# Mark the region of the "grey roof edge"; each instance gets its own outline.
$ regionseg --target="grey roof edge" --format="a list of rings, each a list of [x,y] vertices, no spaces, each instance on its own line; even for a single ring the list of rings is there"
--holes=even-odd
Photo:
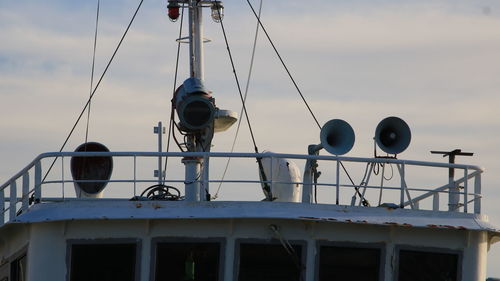
[[[392,209],[380,207],[367,207],[279,202],[252,202],[230,201],[194,202],[180,201],[139,201],[117,200],[98,200],[91,200],[56,202],[36,204],[7,224],[32,223],[73,220],[126,219],[284,219],[318,221],[334,223],[347,223],[372,225],[408,227],[484,231],[488,231],[493,237],[500,236],[500,229],[489,223],[487,215],[453,212],[401,209]]]

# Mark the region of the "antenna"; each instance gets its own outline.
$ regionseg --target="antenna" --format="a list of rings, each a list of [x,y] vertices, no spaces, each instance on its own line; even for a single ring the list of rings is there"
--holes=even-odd
[[[449,211],[457,211],[460,206],[459,201],[460,200],[459,195],[460,190],[459,186],[455,183],[454,179],[455,173],[455,168],[451,167],[449,169]],[[473,153],[469,152],[464,152],[460,149],[455,149],[451,151],[431,151],[431,154],[442,154],[444,158],[448,156],[449,164],[455,164],[455,156],[473,156]]]
[[[223,19],[223,5],[221,1],[179,0],[168,0],[169,18],[174,21],[179,17],[179,7],[186,7],[189,11],[189,51],[190,77],[175,91],[173,99],[174,107],[180,120],[178,128],[184,132],[187,150],[191,152],[210,152],[212,140],[215,132],[226,131],[237,119],[237,114],[226,110],[219,110],[215,105],[215,101],[210,92],[204,86],[204,50],[203,45],[205,41],[203,35],[203,8],[211,8],[211,15],[214,21],[219,22]],[[185,157],[181,160],[185,165],[185,197],[187,201],[201,201],[210,200],[208,183],[200,180],[201,175],[207,175],[208,163],[203,163],[203,158],[197,157]],[[205,168],[202,169],[202,162]]]

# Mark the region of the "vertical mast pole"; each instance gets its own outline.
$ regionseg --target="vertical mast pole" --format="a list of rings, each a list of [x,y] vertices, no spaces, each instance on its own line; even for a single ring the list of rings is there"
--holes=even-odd
[[[199,0],[189,0],[189,40],[190,62],[190,77],[204,80],[203,43],[202,6]],[[183,162],[185,165],[185,192],[187,201],[203,201],[204,197],[201,188],[200,180],[201,176],[201,159],[195,158],[184,158]],[[187,137],[188,147],[188,151],[202,152],[201,148],[196,143],[195,136],[192,134],[188,134]]]
[[[202,4],[197,0],[189,0],[189,28],[190,32],[189,36],[190,40],[190,73],[191,77],[198,78],[201,80],[204,80],[204,60],[203,37],[203,32],[204,34],[202,19]]]

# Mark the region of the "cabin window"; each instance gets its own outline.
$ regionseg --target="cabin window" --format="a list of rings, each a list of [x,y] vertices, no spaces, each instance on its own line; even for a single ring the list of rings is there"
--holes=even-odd
[[[437,281],[458,281],[458,275],[460,257],[458,253],[454,252],[416,251],[418,250],[400,250],[399,252],[398,281],[426,281],[430,280]]]
[[[319,281],[336,280],[352,280],[375,281],[382,280],[382,262],[383,252],[381,247],[375,247],[367,248],[360,245],[349,246],[335,245],[319,245],[319,273],[318,271]]]
[[[138,245],[135,243],[120,243],[76,244],[70,245],[71,258],[70,256],[70,281],[87,281],[91,280],[108,281],[134,281],[138,272],[137,259]]]
[[[242,281],[295,281],[304,280],[305,262],[303,256],[302,246],[295,243],[291,245],[292,250],[278,242],[274,243],[253,243],[241,242],[237,244],[237,250],[239,254],[237,267],[237,280]]]
[[[15,259],[11,262],[11,270],[10,274],[11,278],[12,281],[25,281],[27,280],[26,276],[27,272],[27,259],[26,254],[24,254],[19,257]]]
[[[201,241],[186,241],[160,241],[156,243],[155,277],[154,280],[159,281],[189,281],[193,280],[200,281],[213,281],[222,280],[222,266],[223,262],[221,256],[222,249],[221,242]]]

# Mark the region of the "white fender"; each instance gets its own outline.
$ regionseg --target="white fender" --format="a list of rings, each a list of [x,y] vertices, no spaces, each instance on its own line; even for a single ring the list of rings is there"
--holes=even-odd
[[[300,198],[302,191],[301,184],[297,184],[302,182],[300,174],[301,173],[297,165],[292,161],[288,159],[278,158],[273,158],[271,163],[271,158],[262,158],[262,164],[264,172],[268,181],[272,180],[273,184],[270,184],[272,194],[274,201],[281,202],[300,202]],[[293,185],[292,182],[296,182]]]

